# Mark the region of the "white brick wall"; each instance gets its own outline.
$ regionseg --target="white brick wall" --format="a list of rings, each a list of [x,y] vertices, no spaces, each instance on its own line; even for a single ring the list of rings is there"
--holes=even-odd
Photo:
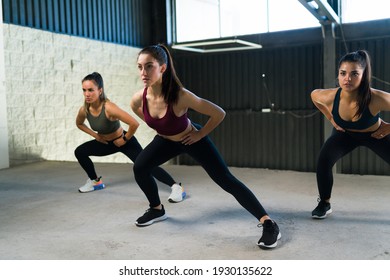
[[[135,48],[38,30],[14,25],[4,24],[3,29],[4,40],[5,94],[7,106],[9,155],[11,165],[38,160],[76,161],[73,150],[80,144],[93,138],[78,129],[75,124],[75,118],[79,107],[83,105],[83,97],[81,87],[81,81],[87,74],[96,71],[102,74],[107,95],[111,100],[137,118],[130,108],[129,104],[132,94],[142,87],[136,65],[136,60],[139,49]],[[155,133],[140,120],[141,125],[135,135],[143,147],[150,142]],[[96,162],[131,162],[128,158],[121,154],[100,158],[92,158]],[[0,101],[2,96],[0,87]]]

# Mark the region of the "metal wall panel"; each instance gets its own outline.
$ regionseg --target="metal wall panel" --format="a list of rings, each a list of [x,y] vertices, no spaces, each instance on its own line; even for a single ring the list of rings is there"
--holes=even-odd
[[[317,154],[321,145],[323,135],[322,116],[311,102],[310,93],[312,89],[321,87],[322,73],[322,54],[321,44],[311,45],[241,52],[210,54],[199,54],[175,52],[176,66],[181,79],[185,86],[196,94],[218,104],[227,112],[227,116],[221,125],[210,135],[229,166],[268,168],[286,170],[315,171]],[[179,160],[181,164],[196,164],[193,160],[186,156],[182,156]],[[205,119],[197,114],[191,113],[192,120],[204,124]],[[274,110],[269,113],[263,113],[262,109],[271,107],[270,103],[274,104]]]
[[[7,23],[31,27],[48,31],[76,36],[85,37],[91,39],[139,47],[156,43],[156,39],[151,36],[153,31],[163,36],[166,35],[166,30],[165,25],[160,22],[155,25],[151,15],[153,10],[158,10],[165,14],[165,0],[156,1],[150,0],[33,0],[29,1],[21,0],[3,0],[3,21]]]
[[[226,110],[227,116],[221,125],[210,135],[229,166],[268,168],[282,170],[315,171],[317,157],[324,140],[323,117],[311,102],[310,93],[313,89],[323,87],[322,41],[317,44],[309,44],[298,46],[285,46],[253,51],[211,54],[197,54],[186,52],[174,51],[177,70],[184,85],[196,94],[214,102]],[[390,92],[389,80],[390,74],[390,55],[387,51],[390,47],[390,36],[384,36],[355,40],[338,41],[338,60],[346,51],[345,46],[351,51],[359,49],[367,49],[372,56],[373,74],[388,83],[373,79],[373,87]],[[367,148],[361,147],[346,156],[337,163],[337,169],[339,173],[356,174],[390,175],[390,166]],[[181,164],[197,164],[187,156],[182,156],[178,159]],[[261,108],[269,108],[270,103],[275,104],[275,111],[271,113],[262,113]],[[206,119],[192,112],[191,116],[194,121],[204,123]],[[381,115],[384,120],[390,122],[390,112],[386,112]],[[337,80],[337,73],[335,73],[335,87]],[[360,27],[359,32],[365,31]]]

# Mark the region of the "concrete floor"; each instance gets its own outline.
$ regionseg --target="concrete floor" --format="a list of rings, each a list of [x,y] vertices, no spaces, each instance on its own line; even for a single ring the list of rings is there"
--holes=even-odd
[[[390,260],[390,210],[389,205],[390,189],[388,176],[335,175],[335,182],[332,205],[333,213],[327,220],[312,220],[309,213],[316,206],[317,192],[314,173],[242,168],[231,168],[232,172],[252,189],[269,213],[279,224],[283,236],[276,249],[263,251],[256,245],[261,233],[256,220],[237,203],[234,198],[215,185],[200,167],[165,165],[165,169],[182,182],[188,194],[187,200],[174,204],[166,202],[170,188],[159,184],[160,194],[169,218],[165,221],[143,228],[135,227],[134,222],[148,207],[146,199],[134,180],[131,164],[96,163],[98,174],[102,175],[107,186],[105,190],[84,194],[78,193],[78,186],[85,183],[86,177],[77,162],[51,162],[47,161],[18,166],[0,171],[0,259],[5,260],[200,260],[210,259],[227,260]]]

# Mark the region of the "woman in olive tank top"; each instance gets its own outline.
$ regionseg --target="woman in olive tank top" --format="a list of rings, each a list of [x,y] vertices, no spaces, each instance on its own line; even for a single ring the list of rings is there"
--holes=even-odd
[[[86,76],[82,81],[82,86],[84,97],[84,104],[79,110],[76,119],[76,124],[79,129],[92,136],[94,139],[82,144],[76,148],[75,155],[78,161],[87,174],[88,178],[86,183],[78,189],[83,193],[106,188],[101,177],[97,175],[94,165],[89,156],[105,156],[120,152],[124,154],[134,162],[143,149],[134,135],[139,125],[136,119],[108,99],[105,94],[104,90],[103,79],[99,73],[95,72]],[[160,167],[153,168],[152,175],[158,180],[171,187],[171,194],[168,198],[168,202],[179,202],[184,199],[185,193],[181,184],[176,182],[165,170]],[[128,125],[128,129],[126,132],[121,126],[120,121]],[[89,126],[86,125],[85,120],[88,120]]]

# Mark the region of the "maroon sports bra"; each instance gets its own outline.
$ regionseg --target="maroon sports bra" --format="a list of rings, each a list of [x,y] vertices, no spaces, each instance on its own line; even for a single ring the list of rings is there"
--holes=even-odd
[[[143,113],[145,121],[148,125],[150,127],[156,130],[158,134],[169,136],[175,135],[180,133],[184,131],[188,126],[189,121],[187,116],[187,112],[178,118],[173,111],[173,106],[169,104],[167,110],[166,114],[161,118],[154,118],[149,114],[146,95],[147,95],[147,88],[144,89],[143,96]]]

